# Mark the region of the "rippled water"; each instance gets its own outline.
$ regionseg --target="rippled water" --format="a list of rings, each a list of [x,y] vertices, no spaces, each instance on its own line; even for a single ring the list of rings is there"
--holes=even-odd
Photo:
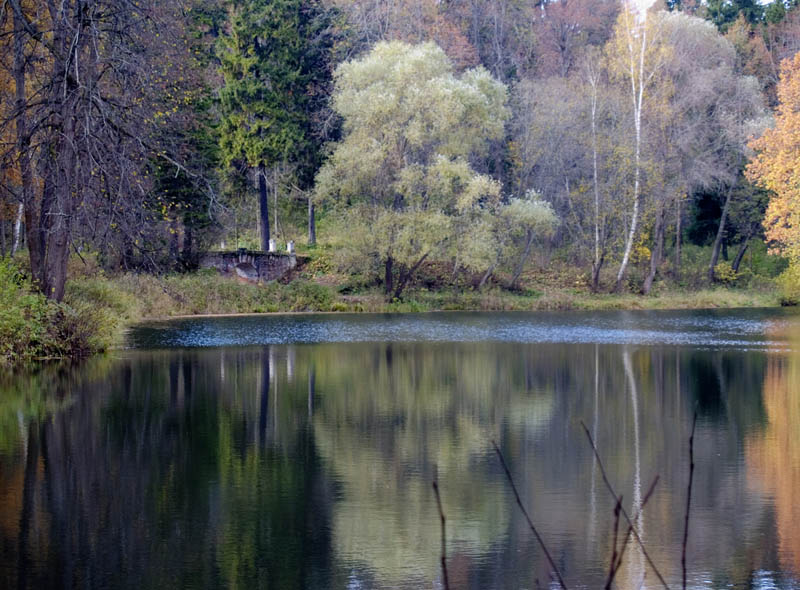
[[[341,342],[476,342],[637,344],[642,345],[664,344],[700,347],[746,347],[765,348],[789,344],[774,338],[800,325],[795,314],[771,310],[705,311],[600,312],[510,313],[442,312],[423,314],[360,314],[237,316],[176,320],[143,325],[130,334],[130,344],[135,347],[194,347]]]
[[[49,367],[34,375],[0,377],[0,588],[441,588],[440,527],[431,483],[438,480],[447,521],[447,559],[451,588],[554,588],[552,569],[520,513],[491,443],[496,441],[507,460],[521,496],[569,588],[596,588],[604,586],[614,537],[614,499],[605,487],[581,423],[592,433],[616,493],[629,513],[635,515],[656,475],[659,480],[636,526],[648,553],[670,587],[681,587],[681,552],[689,467],[688,440],[696,410],[695,473],[688,550],[688,580],[691,588],[800,588],[800,315],[780,310],[737,312],[451,313],[412,315],[295,315],[193,319],[144,325],[130,332],[130,348],[73,368]],[[661,587],[638,545],[629,545],[614,586],[627,589]]]

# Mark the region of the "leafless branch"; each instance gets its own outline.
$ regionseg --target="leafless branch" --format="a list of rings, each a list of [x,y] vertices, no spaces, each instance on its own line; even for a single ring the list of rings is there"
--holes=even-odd
[[[684,532],[682,544],[682,555],[681,559],[682,571],[682,584],[683,590],[686,590],[687,584],[686,550],[687,552],[691,499],[694,467],[695,467],[693,456],[693,447],[696,423],[697,421],[697,413],[695,410],[693,421],[691,434],[689,440],[689,455],[690,461],[689,480],[687,494],[687,499],[684,523]]]
[[[491,440],[492,444],[502,466],[514,494],[517,504],[521,510],[531,530],[534,534],[546,557],[552,569],[555,574],[560,585],[564,590],[568,589],[555,563],[540,534],[536,528],[522,502],[512,476],[503,455],[495,441]]]
[[[669,587],[647,551],[641,538],[633,524],[633,522],[623,507],[621,507],[621,512],[630,526],[632,527],[631,531],[642,551],[648,563],[653,570],[659,581],[665,589],[669,590]],[[619,498],[608,478],[600,456],[593,439],[586,425],[581,420],[581,425],[586,434],[597,461],[604,483],[615,501]]]
[[[434,480],[432,485],[436,499],[437,507],[441,524],[441,563],[445,590],[450,590],[446,561],[446,531],[445,527],[446,519],[442,507],[438,485],[436,481]]]

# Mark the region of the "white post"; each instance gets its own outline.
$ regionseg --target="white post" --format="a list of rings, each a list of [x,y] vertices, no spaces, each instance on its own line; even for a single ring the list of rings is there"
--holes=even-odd
[[[276,240],[274,239],[270,239],[269,242],[269,252],[272,253],[276,252],[277,248]]]
[[[291,240],[287,243],[287,251],[289,254],[293,254],[294,252],[294,242],[295,241]]]

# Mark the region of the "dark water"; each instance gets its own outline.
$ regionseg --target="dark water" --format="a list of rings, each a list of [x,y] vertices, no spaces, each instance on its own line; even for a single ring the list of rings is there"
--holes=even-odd
[[[49,367],[32,376],[0,376],[0,588],[441,588],[439,524],[431,482],[438,480],[447,521],[447,550],[451,588],[553,588],[551,569],[520,513],[490,442],[495,439],[506,457],[522,498],[569,587],[602,588],[613,544],[614,500],[605,488],[581,423],[594,435],[610,480],[631,516],[637,512],[654,477],[660,478],[636,526],[648,553],[672,589],[681,587],[681,550],[689,468],[688,440],[695,409],[698,415],[688,561],[690,588],[800,588],[800,315],[771,311],[572,314],[444,314],[388,316],[285,316],[189,320],[143,326],[130,334],[131,348],[72,368]],[[629,544],[616,588],[661,588],[639,547]]]

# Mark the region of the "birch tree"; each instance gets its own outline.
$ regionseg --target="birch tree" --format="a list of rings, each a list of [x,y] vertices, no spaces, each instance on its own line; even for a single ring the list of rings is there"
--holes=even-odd
[[[633,149],[633,187],[628,230],[623,253],[616,279],[615,290],[620,292],[639,228],[642,206],[642,164],[644,141],[643,126],[645,122],[645,115],[647,92],[654,83],[662,68],[664,62],[666,49],[661,41],[661,17],[659,13],[649,14],[647,10],[638,10],[634,3],[628,0],[624,4],[617,22],[614,36],[606,48],[610,58],[612,71],[629,86],[631,112],[634,134],[632,139]]]

